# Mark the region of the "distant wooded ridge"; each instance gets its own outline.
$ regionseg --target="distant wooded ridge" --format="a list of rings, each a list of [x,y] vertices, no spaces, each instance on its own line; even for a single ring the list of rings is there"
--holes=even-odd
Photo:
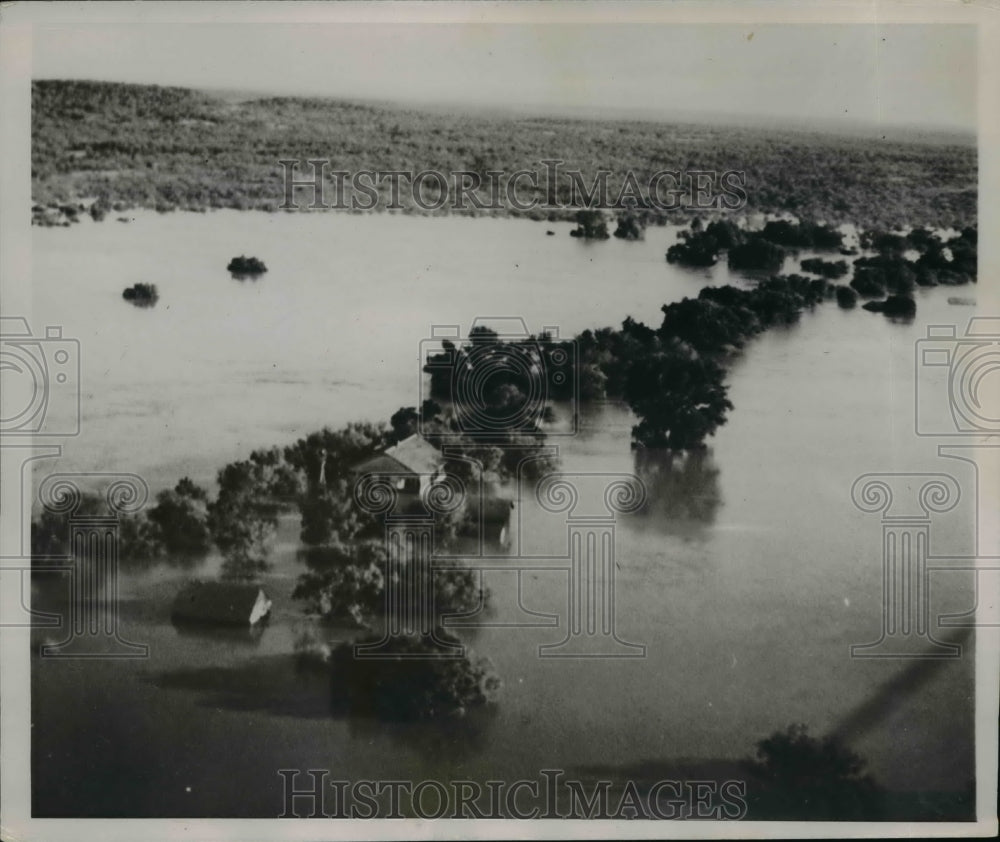
[[[312,98],[276,97],[242,100],[182,88],[99,82],[47,80],[32,84],[32,170],[34,203],[47,204],[94,196],[127,206],[163,210],[221,208],[276,210],[283,199],[282,159],[330,159],[333,169],[348,171],[503,170],[537,169],[541,160],[561,159],[565,170],[579,170],[588,181],[604,170],[611,172],[609,184],[615,193],[630,171],[642,180],[661,170],[746,172],[747,213],[791,213],[802,219],[882,228],[924,226],[961,228],[976,223],[978,153],[974,145],[940,139],[885,139],[789,130],[627,120],[602,120],[411,108]],[[542,219],[563,218],[540,209],[521,214],[509,207],[507,213]],[[688,222],[693,211],[664,212],[665,221]]]

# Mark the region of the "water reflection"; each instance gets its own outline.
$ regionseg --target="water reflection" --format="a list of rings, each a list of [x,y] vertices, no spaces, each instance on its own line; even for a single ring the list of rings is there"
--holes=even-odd
[[[266,619],[251,626],[220,626],[172,619],[171,623],[174,629],[180,637],[203,640],[208,645],[219,643],[224,644],[232,644],[249,648],[257,648],[268,626]]]
[[[156,687],[163,689],[181,690],[195,693],[201,706],[237,711],[263,712],[276,716],[315,719],[327,718],[330,714],[329,679],[318,671],[300,670],[295,657],[290,655],[260,656],[234,666],[214,666],[173,670],[157,674],[151,680]]]
[[[637,514],[639,523],[645,522],[649,527],[671,534],[691,538],[706,538],[722,502],[719,486],[719,470],[715,465],[710,450],[694,451],[684,455],[676,455],[668,451],[639,449],[634,452],[634,471],[647,487],[647,502]]]
[[[352,739],[367,745],[388,740],[390,744],[409,750],[420,756],[430,758],[447,758],[452,761],[476,755],[487,749],[490,743],[489,732],[498,714],[498,708],[492,704],[477,709],[462,717],[450,717],[436,720],[409,722],[387,722],[370,717],[354,716],[348,719],[348,731]]]

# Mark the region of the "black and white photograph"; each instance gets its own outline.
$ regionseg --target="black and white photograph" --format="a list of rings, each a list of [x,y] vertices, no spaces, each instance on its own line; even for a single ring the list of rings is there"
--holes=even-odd
[[[1000,595],[1000,256],[984,231],[999,230],[1000,12],[986,3],[554,3],[0,3],[0,406],[2,471],[0,828],[4,839],[715,838],[985,836],[996,835]]]

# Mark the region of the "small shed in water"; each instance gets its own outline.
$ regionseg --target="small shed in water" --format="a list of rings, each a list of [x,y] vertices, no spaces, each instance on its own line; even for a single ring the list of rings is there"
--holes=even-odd
[[[174,623],[191,623],[226,626],[254,626],[269,614],[272,602],[258,585],[213,581],[202,581],[196,580],[188,583],[177,596],[174,603],[171,618]]]

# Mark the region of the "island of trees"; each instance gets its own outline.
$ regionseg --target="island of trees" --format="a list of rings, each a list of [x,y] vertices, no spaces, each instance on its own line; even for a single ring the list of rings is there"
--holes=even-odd
[[[232,258],[227,266],[227,270],[236,278],[241,279],[256,278],[267,272],[267,268],[263,261],[256,257],[248,257],[243,255]]]
[[[159,299],[159,295],[155,284],[149,284],[140,282],[135,284],[131,287],[125,289],[122,294],[123,299],[139,307],[151,307],[155,305]]]
[[[838,286],[833,289],[840,307],[853,307],[858,297],[881,300],[868,302],[864,309],[892,316],[911,317],[917,312],[912,293],[917,286],[958,285],[975,282],[977,271],[977,228],[969,225],[950,237],[918,226],[902,234],[876,229],[863,231],[859,238],[860,246],[871,253],[854,258],[851,268],[844,260],[830,261],[819,258],[805,258],[799,263],[803,271],[830,280],[852,275],[848,287]],[[847,253],[854,250],[844,248],[842,232],[830,226],[807,222],[769,221],[759,230],[749,230],[728,219],[719,219],[704,225],[696,219],[690,227],[679,232],[679,242],[669,248],[666,255],[668,262],[694,267],[713,266],[725,251],[730,268],[759,273],[773,273],[780,270],[789,254],[803,249]]]

